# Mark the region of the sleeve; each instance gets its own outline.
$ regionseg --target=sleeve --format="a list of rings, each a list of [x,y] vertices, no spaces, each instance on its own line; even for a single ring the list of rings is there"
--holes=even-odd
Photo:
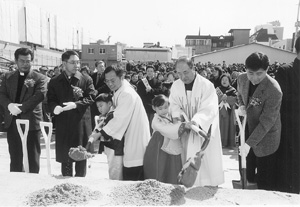
[[[246,142],[249,146],[254,147],[260,143],[263,138],[269,131],[274,125],[277,120],[280,113],[280,109],[282,97],[282,93],[279,86],[277,87],[279,88],[276,87],[267,94],[269,94],[266,100],[263,104],[263,108],[262,113],[259,118],[259,122],[249,137]]]
[[[48,81],[47,81],[46,77],[45,77],[41,75],[36,82],[36,85],[35,90],[33,96],[32,96],[24,102],[23,101],[22,106],[19,107],[22,112],[32,111],[36,106],[44,100],[46,95],[47,89],[47,85]]]
[[[182,123],[181,122],[175,123],[177,124],[170,123],[166,123],[162,121],[155,115],[152,122],[152,126],[153,130],[160,132],[163,136],[172,139],[178,139],[179,137],[179,129]]]
[[[170,94],[169,98],[170,106],[170,110],[173,118],[180,118],[182,110],[180,104],[179,102],[178,104],[178,87],[176,90],[176,83],[173,83],[170,89]]]
[[[8,98],[7,93],[8,90],[7,89],[6,83],[7,79],[7,74],[3,74],[5,75],[1,75],[0,80],[0,103],[4,109],[7,109],[8,106],[12,101]]]
[[[118,103],[115,103],[117,106],[114,111],[114,117],[108,122],[106,126],[104,126],[102,130],[104,130],[106,134],[114,138],[115,139],[121,140],[127,129],[129,125],[132,116],[135,109],[135,105],[136,99],[135,101],[136,96],[133,96],[129,93],[124,92],[120,92],[120,94],[118,98]]]
[[[49,110],[53,115],[54,108],[58,105],[59,105],[59,101],[56,93],[55,90],[54,83],[55,85],[55,79],[51,79],[48,85],[47,98]]]
[[[79,99],[79,100],[75,102],[77,106],[77,109],[82,112],[86,109],[87,105],[88,106],[95,102],[94,101],[96,93],[93,83],[92,79],[89,76],[86,81],[86,85],[85,89],[83,93],[83,97]]]

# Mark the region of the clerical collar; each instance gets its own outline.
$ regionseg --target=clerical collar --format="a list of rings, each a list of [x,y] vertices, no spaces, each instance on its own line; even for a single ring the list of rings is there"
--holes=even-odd
[[[21,76],[25,76],[29,73],[27,71],[27,73],[19,71],[19,75]]]
[[[191,91],[192,91],[193,85],[195,81],[196,75],[195,73],[195,76],[192,82],[188,84],[185,84],[185,89]]]

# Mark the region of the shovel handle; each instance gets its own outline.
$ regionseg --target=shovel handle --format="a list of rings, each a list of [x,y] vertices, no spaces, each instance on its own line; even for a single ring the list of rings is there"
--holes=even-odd
[[[238,110],[236,108],[235,113],[235,115],[237,120],[240,131],[240,139],[241,145],[242,147],[245,143],[245,130],[247,118],[247,117],[246,113],[243,117],[245,118],[243,118],[243,122],[242,123],[238,114]],[[246,168],[246,157],[244,153],[242,151],[241,156],[241,162],[242,168]]]
[[[27,139],[29,128],[29,120],[20,119],[16,119],[16,123],[18,132],[20,136],[22,144],[23,157],[23,161],[24,169],[26,173],[29,173],[29,163],[28,158],[27,143]],[[21,124],[24,124],[25,126],[25,128],[24,133],[21,127]]]
[[[44,140],[45,140],[46,151],[47,161],[47,165],[48,175],[51,175],[51,165],[50,158],[51,160],[50,149],[50,143],[52,135],[53,128],[53,124],[50,122],[40,122],[40,125]],[[48,127],[49,131],[48,130],[48,134],[46,133],[45,128],[46,127]]]

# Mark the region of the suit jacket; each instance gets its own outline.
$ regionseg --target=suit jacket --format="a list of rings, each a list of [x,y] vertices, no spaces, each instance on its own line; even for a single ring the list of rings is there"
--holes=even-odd
[[[105,84],[105,79],[104,72],[100,77],[98,83],[96,83],[97,81],[97,77],[98,73],[96,72],[91,75],[93,82],[93,84],[98,93],[96,94],[98,95],[102,93],[109,93],[110,91],[109,87]]]
[[[162,87],[162,83],[156,78],[149,80],[147,76],[147,78],[148,82],[152,89],[151,91],[147,93],[146,90],[146,86],[145,86],[143,81],[142,80],[137,83],[137,92],[141,98],[144,106],[147,113],[152,112],[154,113],[154,111],[152,108],[152,99],[156,96],[154,95],[164,94],[164,91]]]
[[[238,101],[240,106],[245,104],[247,113],[247,123],[249,131],[249,137],[246,142],[253,150],[257,157],[261,157],[269,155],[274,153],[279,147],[281,130],[280,109],[282,97],[281,89],[277,81],[268,75],[262,80],[258,86],[253,94],[252,98],[248,97],[250,81],[249,81],[245,72],[238,77]]]
[[[20,104],[23,105],[19,107],[22,112],[17,118],[24,119],[28,119],[30,124],[29,125],[29,130],[36,130],[40,129],[39,122],[43,121],[42,108],[42,102],[45,97],[47,89],[47,81],[45,76],[33,70],[31,70],[28,74],[25,80],[32,80],[33,84],[27,86],[24,84],[21,91],[20,100]],[[11,103],[15,103],[16,96],[17,92],[18,83],[19,71],[11,71],[13,72],[8,72],[1,78],[0,83],[0,103],[4,109],[4,116],[5,128],[7,128],[11,125],[13,116],[9,114],[8,105]]]

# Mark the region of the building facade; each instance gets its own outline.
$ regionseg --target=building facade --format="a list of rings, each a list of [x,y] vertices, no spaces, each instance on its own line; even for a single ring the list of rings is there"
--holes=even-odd
[[[185,46],[187,47],[191,47],[192,49],[192,55],[195,55],[205,53],[235,46],[241,44],[248,44],[249,42],[249,35],[250,29],[233,29],[229,30],[230,35],[226,36],[220,35],[221,36],[201,35],[187,35],[185,39]]]
[[[151,61],[155,62],[158,60],[161,62],[171,62],[172,60],[172,53],[170,49],[168,48],[126,48],[125,51],[125,56],[127,61],[131,61],[129,60],[136,61],[146,62]]]
[[[120,44],[110,45],[104,45],[96,43],[93,43],[89,44],[83,44],[82,47],[82,51],[81,56],[82,66],[87,66],[91,69],[95,68],[95,62],[99,61],[100,60],[104,61],[106,66],[117,64],[121,62],[122,60],[122,47]]]

